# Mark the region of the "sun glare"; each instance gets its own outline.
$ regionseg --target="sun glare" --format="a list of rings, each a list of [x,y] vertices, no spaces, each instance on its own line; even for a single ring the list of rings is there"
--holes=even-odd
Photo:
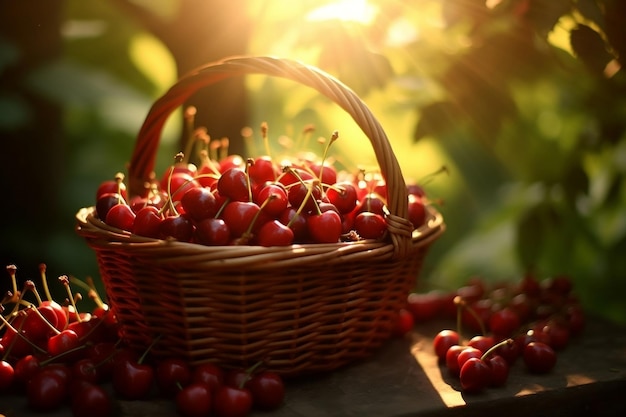
[[[322,6],[313,10],[307,15],[307,19],[312,21],[333,20],[337,20],[357,22],[365,24],[370,24],[374,19],[378,11],[376,7],[368,3],[368,0],[344,0]]]

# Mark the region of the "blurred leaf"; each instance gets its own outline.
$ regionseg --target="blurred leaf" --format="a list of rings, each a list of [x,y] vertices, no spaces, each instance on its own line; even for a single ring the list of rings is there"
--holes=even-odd
[[[531,22],[539,34],[543,36],[547,35],[564,14],[571,12],[572,8],[572,4],[571,0],[534,0],[529,2],[529,8],[526,14],[527,19]]]
[[[420,116],[412,138],[416,141],[426,137],[438,137],[443,136],[444,132],[448,131],[458,122],[459,118],[458,109],[452,103],[446,102],[435,102],[419,109]]]
[[[622,0],[606,0],[606,9],[605,13],[606,27],[606,34],[612,47],[616,52],[616,56],[618,56],[623,68],[626,64],[626,26],[625,22],[626,10],[626,1]]]
[[[17,47],[12,43],[0,38],[0,76],[4,69],[10,65],[16,62],[19,56],[19,51]]]
[[[575,7],[579,12],[583,16],[597,25],[600,29],[604,31],[606,26],[604,12],[599,4],[597,0],[576,0]]]
[[[469,21],[475,24],[485,19],[489,11],[484,0],[443,0],[442,11],[444,20],[448,26],[451,26],[461,22]]]
[[[578,58],[582,60],[589,70],[596,75],[603,75],[605,67],[613,58],[606,48],[606,46],[600,34],[588,26],[580,24],[570,32],[570,40],[572,49]]]
[[[520,217],[517,226],[517,238],[516,246],[521,265],[527,270],[531,270],[535,268],[541,258],[545,255],[547,243],[552,236],[559,236],[558,229],[562,228],[559,216],[552,205],[545,203],[540,203],[530,208]]]
[[[575,164],[577,165],[572,166],[563,174],[561,183],[563,187],[566,199],[570,204],[575,204],[577,199],[582,194],[588,195],[590,183],[587,173],[581,165]]]
[[[26,101],[19,97],[14,95],[5,94],[0,91],[0,130],[13,130],[21,127],[32,121],[32,113]]]

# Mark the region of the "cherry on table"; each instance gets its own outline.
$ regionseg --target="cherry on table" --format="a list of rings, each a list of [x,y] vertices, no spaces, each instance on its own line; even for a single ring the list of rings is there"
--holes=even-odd
[[[246,417],[251,411],[253,404],[252,394],[248,388],[240,388],[227,385],[222,385],[217,391],[214,398],[214,405],[213,409],[217,417]]]
[[[194,382],[188,385],[183,387],[176,393],[175,402],[177,412],[183,417],[205,417],[211,414],[211,411],[213,407],[213,395],[210,387],[204,383]]]
[[[247,385],[247,387],[251,393],[254,407],[264,411],[276,410],[283,402],[285,397],[285,386],[281,377],[276,373],[269,371],[263,371],[253,375]]]
[[[204,363],[196,366],[192,371],[192,375],[191,380],[195,383],[201,383],[209,386],[212,392],[214,392],[221,386],[225,383],[225,375],[223,369],[217,365],[212,363]]]
[[[447,351],[451,346],[459,344],[460,338],[458,332],[448,329],[444,329],[437,333],[433,340],[433,345],[435,353],[438,358],[441,362],[445,361]]]
[[[472,357],[465,362],[461,368],[459,376],[461,385],[464,392],[471,393],[477,393],[482,391],[489,385],[491,378],[491,372],[489,366],[482,360],[480,358]]]
[[[83,382],[85,383],[72,386],[76,391],[72,394],[71,403],[72,417],[106,417],[111,415],[113,406],[111,397],[102,386],[95,384]]]
[[[67,396],[67,381],[56,372],[49,372],[43,370],[33,375],[27,384],[27,402],[30,407],[37,411],[51,411],[60,408]]]
[[[156,365],[155,376],[157,385],[161,392],[167,395],[174,395],[182,387],[186,386],[191,381],[191,370],[189,364],[185,361],[179,358],[166,358],[158,361]]]
[[[526,365],[530,372],[533,373],[542,374],[550,372],[556,364],[557,358],[555,351],[547,344],[540,342],[530,342],[525,347],[523,351],[523,358]]]

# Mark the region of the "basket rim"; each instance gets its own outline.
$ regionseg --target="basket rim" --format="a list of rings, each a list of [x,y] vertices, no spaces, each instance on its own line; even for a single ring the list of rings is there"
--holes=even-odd
[[[322,244],[318,243],[307,243],[268,247],[256,245],[222,246],[211,246],[190,242],[182,242],[171,239],[164,240],[136,235],[124,230],[109,226],[97,217],[94,206],[81,208],[76,214],[76,232],[87,240],[91,246],[100,249],[122,250],[128,253],[153,257],[153,262],[166,263],[176,259],[178,263],[192,260],[218,264],[226,268],[229,264],[253,266],[257,269],[275,268],[278,261],[285,265],[295,262],[300,262],[304,259],[319,260],[326,262],[341,262],[342,256],[362,254],[366,256],[386,257],[390,259],[394,256],[394,244],[386,240],[381,241],[373,239]],[[427,220],[422,227],[413,230],[411,250],[406,255],[411,256],[414,251],[433,242],[444,232],[446,227],[441,213],[429,205]]]

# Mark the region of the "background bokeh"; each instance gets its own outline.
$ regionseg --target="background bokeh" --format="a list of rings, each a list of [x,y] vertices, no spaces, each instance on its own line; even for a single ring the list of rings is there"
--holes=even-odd
[[[268,0],[114,0],[91,2],[76,0],[0,0],[0,132],[4,197],[0,217],[0,261],[17,265],[20,279],[37,279],[39,262],[47,263],[50,277],[66,274],[81,278],[98,275],[95,257],[73,230],[76,210],[93,204],[97,184],[124,170],[139,128],[152,102],[182,74],[198,65],[232,55],[250,54],[282,56],[316,65],[341,79],[361,96],[386,129],[407,180],[421,183],[446,217],[447,231],[431,250],[415,290],[451,289],[478,275],[489,282],[508,282],[532,272],[541,278],[562,274],[571,275],[582,303],[593,313],[626,324],[626,179],[626,82],[622,66],[626,52],[626,2],[619,0],[346,0],[290,1]],[[332,156],[347,168],[376,166],[368,142],[342,111],[306,88],[279,80],[253,77],[226,82],[191,98],[198,109],[198,124],[205,125],[212,137],[230,136],[233,151],[245,153],[239,131],[249,125],[258,137],[260,123],[267,120],[277,151],[281,136],[295,138],[312,122],[317,136],[327,137],[336,129],[340,136]],[[163,135],[158,165],[163,170],[185,139],[180,117],[173,117]]]

